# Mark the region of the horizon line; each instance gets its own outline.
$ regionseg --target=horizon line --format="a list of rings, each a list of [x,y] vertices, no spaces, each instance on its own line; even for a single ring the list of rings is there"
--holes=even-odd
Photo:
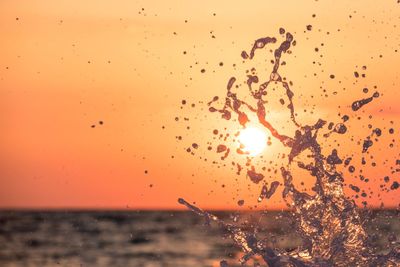
[[[0,212],[58,212],[62,211],[73,212],[124,212],[148,212],[152,211],[167,212],[181,212],[190,211],[192,210],[182,207],[183,208],[169,207],[171,208],[161,207],[157,208],[151,207],[128,207],[124,208],[120,207],[93,207],[88,206],[84,207],[0,207]],[[231,207],[227,208],[218,208],[220,207],[213,208],[208,207],[201,209],[208,211],[241,211],[246,212],[269,211],[275,212],[280,211],[293,211],[293,209],[287,208],[259,208],[255,209],[245,208],[239,208],[235,209]],[[358,209],[361,210],[399,210],[399,207],[394,206],[382,207],[377,206],[367,207],[360,207],[359,205]]]

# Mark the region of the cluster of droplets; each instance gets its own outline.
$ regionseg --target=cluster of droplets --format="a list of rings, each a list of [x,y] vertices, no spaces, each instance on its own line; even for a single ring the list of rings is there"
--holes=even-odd
[[[280,28],[280,33],[285,35],[285,39],[274,51],[273,67],[268,80],[261,83],[259,77],[255,75],[247,75],[247,84],[250,95],[256,104],[252,105],[238,97],[232,89],[236,81],[235,77],[230,78],[227,85],[227,91],[222,108],[217,108],[212,105],[220,99],[216,95],[208,104],[210,112],[217,112],[221,114],[222,119],[229,120],[235,116],[241,126],[245,127],[249,120],[248,112],[255,115],[259,123],[269,131],[273,137],[290,149],[287,166],[280,168],[283,184],[282,198],[293,212],[296,229],[303,241],[303,246],[294,251],[286,252],[267,246],[265,240],[259,240],[254,232],[248,232],[233,224],[227,223],[180,198],[178,202],[206,219],[207,223],[214,222],[224,229],[245,254],[240,260],[243,264],[254,255],[258,255],[270,266],[400,266],[400,252],[398,247],[392,247],[391,251],[385,255],[375,255],[368,243],[368,236],[365,229],[358,209],[354,201],[346,197],[344,193],[344,179],[342,173],[337,170],[336,166],[342,164],[349,165],[351,158],[343,160],[339,157],[337,149],[333,149],[329,155],[325,156],[317,139],[319,131],[328,123],[320,118],[314,125],[302,125],[296,121],[293,99],[294,93],[290,88],[290,84],[278,73],[282,54],[287,53],[294,41],[293,35]],[[271,84],[277,84],[281,85],[287,97],[291,120],[297,129],[292,137],[281,133],[267,118],[265,97]],[[315,183],[312,189],[315,193],[311,194],[299,190],[295,187],[291,170],[294,166],[302,169],[315,178]],[[243,51],[241,55],[244,60],[249,60],[253,59],[258,49],[262,49],[269,44],[275,44],[278,40],[274,37],[264,37],[256,40],[250,52]],[[323,135],[326,139],[332,134],[344,134],[348,131],[345,122],[350,118],[345,114],[340,124],[329,123],[327,127],[329,131]],[[258,201],[269,198],[274,194],[280,183],[274,180],[269,187],[263,185]],[[371,97],[355,101],[351,105],[353,111],[357,111],[380,95],[376,91]],[[381,135],[381,129],[375,129],[363,142],[362,153],[366,153],[373,144],[372,137]],[[263,174],[257,172],[254,165],[247,170],[247,175],[255,184],[264,179]],[[311,162],[305,163],[297,159],[302,152],[310,153]],[[230,150],[226,145],[218,145],[217,153],[225,153],[222,159],[226,158]],[[350,188],[356,191],[360,191],[359,187],[349,184]],[[221,261],[220,266],[228,266],[227,261]],[[397,189],[399,184],[393,184],[393,190]],[[254,90],[254,84],[259,84],[258,88]],[[243,200],[239,200],[238,204],[243,205]],[[360,75],[355,73],[356,77]]]

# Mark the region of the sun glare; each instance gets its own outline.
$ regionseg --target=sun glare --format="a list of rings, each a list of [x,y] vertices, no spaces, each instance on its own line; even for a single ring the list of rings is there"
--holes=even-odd
[[[265,149],[267,141],[267,137],[266,132],[256,127],[248,127],[242,130],[241,129],[239,136],[238,135],[238,140],[241,146],[241,150],[246,153],[250,156],[255,156],[259,154]]]

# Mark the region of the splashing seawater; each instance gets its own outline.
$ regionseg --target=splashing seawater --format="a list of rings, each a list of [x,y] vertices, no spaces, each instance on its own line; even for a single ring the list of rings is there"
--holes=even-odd
[[[195,206],[181,198],[177,201],[205,219],[207,223],[215,222],[219,226],[224,229],[245,254],[239,261],[243,264],[254,255],[260,255],[268,266],[400,266],[400,247],[394,247],[385,255],[376,255],[368,244],[368,237],[355,202],[345,196],[343,188],[344,179],[341,173],[336,170],[336,165],[342,164],[342,160],[338,157],[338,151],[334,149],[330,155],[323,155],[318,140],[318,131],[325,126],[326,121],[320,119],[313,125],[302,125],[297,122],[295,116],[295,110],[292,99],[294,95],[288,83],[279,75],[280,57],[290,49],[294,36],[287,31],[285,39],[274,52],[274,66],[269,76],[269,80],[260,84],[257,89],[253,89],[253,85],[259,82],[258,76],[248,74],[247,85],[251,96],[256,102],[256,108],[241,99],[231,90],[236,81],[235,77],[229,78],[224,106],[219,109],[212,106],[219,98],[215,97],[208,103],[210,112],[220,112],[223,119],[230,120],[233,115],[237,116],[239,123],[244,127],[249,120],[248,115],[242,110],[243,106],[250,112],[255,114],[259,123],[269,131],[273,137],[280,141],[283,145],[290,148],[287,165],[280,169],[284,188],[282,194],[283,199],[293,211],[297,231],[303,240],[303,246],[294,251],[286,252],[267,246],[265,240],[258,239],[255,233],[246,231],[235,225],[224,222],[217,217]],[[297,128],[292,137],[284,135],[266,119],[266,102],[264,99],[270,84],[280,84],[284,90],[289,102],[287,106],[290,111],[291,120]],[[293,164],[306,171],[315,178],[315,183],[312,189],[315,193],[311,195],[297,189],[293,183],[291,168]],[[274,37],[266,37],[256,40],[249,54],[244,51],[240,54],[244,60],[250,60],[254,58],[256,50],[264,48],[267,44],[275,44],[278,40]],[[259,200],[271,198],[280,182],[274,181],[269,190],[264,184]],[[345,134],[347,129],[343,122],[336,125],[328,125],[330,132],[323,137],[329,137],[331,133]],[[356,111],[380,95],[375,92],[372,97],[356,101],[352,105],[352,109]],[[306,164],[296,158],[304,151],[310,151],[312,162]],[[253,182],[257,183],[264,178],[252,168],[247,174]],[[226,261],[221,261],[221,266],[228,266]],[[373,144],[368,141],[363,147]],[[345,116],[342,121],[347,121],[349,117]],[[349,164],[350,158],[344,163]]]

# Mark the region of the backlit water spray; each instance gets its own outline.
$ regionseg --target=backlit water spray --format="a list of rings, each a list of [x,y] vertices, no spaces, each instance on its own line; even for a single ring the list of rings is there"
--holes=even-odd
[[[223,119],[228,120],[235,117],[243,128],[247,126],[250,114],[255,115],[260,126],[265,128],[276,139],[291,150],[285,159],[287,163],[279,170],[283,186],[282,197],[294,215],[295,229],[302,239],[302,246],[293,251],[287,252],[270,246],[268,241],[258,237],[256,231],[250,231],[231,223],[224,222],[216,216],[201,209],[180,198],[179,202],[200,216],[204,217],[208,224],[213,222],[226,231],[235,243],[244,253],[240,261],[243,265],[253,256],[261,257],[268,266],[400,266],[400,250],[397,242],[392,242],[389,252],[383,255],[374,254],[373,248],[369,245],[368,238],[359,209],[353,200],[344,195],[344,184],[345,178],[341,172],[336,169],[337,165],[348,165],[351,159],[340,159],[340,151],[333,149],[327,156],[322,153],[322,144],[319,140],[320,132],[324,130],[323,138],[328,138],[336,134],[342,135],[347,133],[346,123],[350,116],[343,115],[342,122],[336,124],[328,123],[322,119],[318,119],[313,125],[303,125],[297,121],[293,99],[294,94],[289,83],[280,75],[279,70],[282,55],[288,52],[293,42],[293,35],[280,28],[280,33],[285,35],[284,39],[279,45],[276,37],[268,37],[257,39],[249,52],[243,51],[240,56],[245,60],[251,60],[255,57],[257,49],[263,49],[269,46],[275,46],[273,53],[274,58],[272,70],[267,81],[260,81],[258,76],[251,74],[247,75],[247,85],[249,94],[256,104],[251,104],[241,99],[234,91],[236,81],[236,77],[231,77],[228,82],[226,95],[222,107],[215,107],[219,97],[214,97],[208,104],[210,112],[221,114]],[[268,102],[264,99],[270,87],[280,85],[287,98],[291,121],[297,128],[290,136],[282,134],[279,128],[271,123],[266,112]],[[313,194],[302,191],[295,186],[292,171],[293,166],[302,169],[316,180],[312,188]],[[263,185],[259,199],[268,199],[274,194],[280,183],[274,180],[269,187]],[[370,97],[352,102],[352,111],[356,111],[380,96],[376,91]],[[373,144],[373,137],[381,136],[381,130],[377,128],[364,141],[361,153],[365,153]],[[256,166],[251,166],[246,173],[253,182],[257,183],[264,179],[263,174],[256,171]],[[306,162],[301,161],[299,155],[304,152],[308,153],[310,161]],[[399,184],[393,183],[390,190],[396,190]],[[227,147],[220,147],[217,152],[226,151]],[[227,261],[221,261],[220,266],[228,266]],[[352,190],[359,191],[359,187],[353,186]]]

